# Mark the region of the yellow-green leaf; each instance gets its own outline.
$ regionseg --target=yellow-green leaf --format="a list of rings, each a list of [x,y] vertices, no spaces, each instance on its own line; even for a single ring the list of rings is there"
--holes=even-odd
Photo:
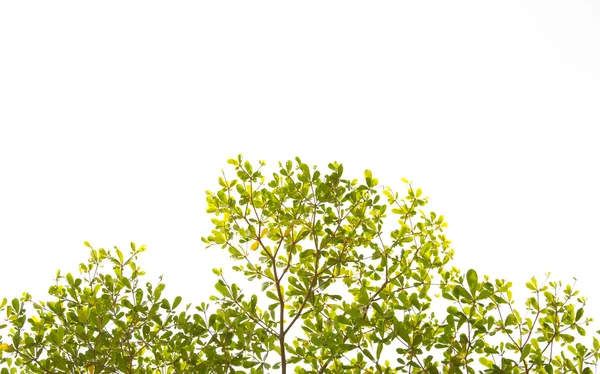
[[[264,228],[261,233],[260,238],[264,238],[267,234],[269,230],[267,229],[269,228]]]

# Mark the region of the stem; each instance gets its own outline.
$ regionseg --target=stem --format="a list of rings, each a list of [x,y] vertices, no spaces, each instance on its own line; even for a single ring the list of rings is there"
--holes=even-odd
[[[287,364],[285,344],[285,340],[286,332],[284,324],[285,312],[285,301],[281,289],[280,283],[281,281],[277,274],[276,260],[273,256],[272,261],[273,272],[275,280],[275,285],[277,290],[277,294],[279,301],[279,339],[281,363],[281,373],[286,374],[287,370]]]

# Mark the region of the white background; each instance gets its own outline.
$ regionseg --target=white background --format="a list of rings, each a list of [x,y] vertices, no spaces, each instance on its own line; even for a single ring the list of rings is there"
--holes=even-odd
[[[57,269],[76,272],[78,264],[87,259],[86,239],[95,247],[127,249],[131,241],[149,246],[141,261],[152,283],[163,273],[168,292],[194,304],[207,300],[215,280],[211,267],[230,267],[228,256],[219,249],[205,249],[199,238],[210,233],[204,190],[217,188],[217,179],[228,158],[241,154],[254,162],[264,158],[270,166],[299,155],[306,163],[324,166],[334,159],[344,164],[348,178],[360,177],[367,167],[381,183],[402,190],[404,176],[431,197],[429,208],[448,218],[448,234],[456,251],[455,266],[515,281],[518,290],[531,275],[543,279],[546,271],[568,282],[575,275],[593,313],[600,322],[600,294],[597,287],[599,240],[600,5],[595,1],[538,1],[467,2],[463,1],[392,2],[316,1],[126,2],[3,2],[0,6],[0,297],[14,297],[26,290],[43,299]]]

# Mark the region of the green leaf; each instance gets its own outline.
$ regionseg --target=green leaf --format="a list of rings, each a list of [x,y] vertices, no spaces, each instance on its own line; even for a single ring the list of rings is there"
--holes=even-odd
[[[248,174],[252,174],[253,172],[252,166],[250,162],[246,160],[244,163],[244,168]]]
[[[368,187],[373,187],[374,183],[373,183],[374,181],[372,177],[372,172],[369,170],[365,170],[364,175],[366,182],[366,183]]]
[[[478,276],[475,270],[471,269],[470,268],[467,272],[467,281],[471,294],[471,295],[475,296],[478,286]]]
[[[379,360],[381,356],[382,351],[384,346],[384,344],[380,342],[380,343],[377,344],[377,348],[376,355],[377,360]]]
[[[583,308],[579,308],[576,313],[576,316],[575,321],[579,321],[582,317],[584,313],[584,312]]]
[[[274,300],[279,301],[279,299],[277,295],[273,292],[271,291],[267,291],[266,294],[268,298],[269,296],[269,298]]]
[[[352,325],[352,322],[344,315],[337,315],[335,318],[336,323],[346,325]]]
[[[368,303],[370,299],[366,288],[365,287],[361,287],[359,291],[358,298],[358,302],[362,304],[366,304]]]
[[[566,334],[559,334],[560,338],[564,340],[564,341],[568,343],[572,343],[574,341],[574,337],[572,335]]]
[[[523,347],[521,352],[520,361],[524,361],[527,358],[531,351],[531,344],[528,343]]]
[[[180,296],[176,296],[172,304],[172,309],[174,309],[181,303],[182,299],[182,297]]]
[[[157,300],[160,298],[160,297],[165,287],[165,285],[161,283],[162,284],[157,285],[157,286],[154,291],[153,295],[156,301]]]
[[[223,234],[223,233],[220,232],[215,230],[214,232],[213,230],[215,244],[216,243],[219,244],[225,244],[227,240]]]
[[[225,283],[221,280],[219,280],[215,285],[216,290],[222,295],[228,298],[231,298],[231,295],[229,290]]]
[[[384,312],[380,305],[377,303],[373,303],[372,305],[374,309],[380,316],[384,316]]]
[[[411,340],[409,335],[408,332],[404,326],[405,325],[401,325],[397,328],[397,332],[401,339],[405,342],[410,344],[410,340]]]
[[[519,324],[518,323],[518,321],[515,315],[513,314],[509,314],[506,318],[504,323],[506,327],[507,326],[511,326]]]
[[[272,285],[274,284],[273,282],[269,281],[265,282],[263,282],[261,286],[261,290],[264,291]]]
[[[471,296],[465,288],[459,285],[455,285],[453,289],[453,294],[456,298],[460,297],[458,296],[468,298]]]

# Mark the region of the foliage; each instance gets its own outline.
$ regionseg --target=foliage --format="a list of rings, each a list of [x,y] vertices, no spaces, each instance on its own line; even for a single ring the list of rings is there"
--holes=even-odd
[[[144,246],[137,248],[132,242],[130,255],[127,259],[117,247],[115,256],[109,251],[91,249],[89,263],[79,265],[80,277],[75,277],[70,273],[63,276],[58,270],[55,283],[48,291],[54,300],[46,302],[34,302],[29,294],[25,293],[21,299],[13,299],[9,305],[5,298],[1,304],[6,310],[6,321],[10,325],[9,340],[0,346],[0,363],[5,363],[1,373],[16,373],[18,368],[30,373],[119,373],[196,372],[199,360],[196,351],[197,339],[207,332],[201,320],[191,324],[186,312],[176,313],[175,309],[181,302],[181,297],[177,297],[171,302],[161,296],[165,286],[161,281],[156,286],[148,283],[144,287],[139,284],[139,279],[144,273],[136,263],[138,255],[145,250]],[[100,269],[107,263],[112,265],[112,273],[104,274]],[[28,313],[27,306],[33,307],[33,313]]]
[[[228,161],[234,167],[236,178],[220,177],[217,192],[207,191],[208,213],[213,215],[213,232],[202,240],[209,246],[219,246],[230,253],[237,274],[225,276],[223,269],[212,270],[218,277],[211,303],[176,311],[181,298],[170,301],[160,296],[165,284],[138,286],[142,272],[134,262],[144,247],[135,248],[127,260],[117,248],[115,257],[108,251],[92,249],[90,263],[80,265],[81,278],[57,275],[57,284],[49,288],[55,302],[34,302],[28,294],[3,305],[10,327],[8,338],[0,347],[0,362],[15,373],[17,368],[34,373],[261,373],[265,372],[328,373],[478,373],[591,373],[600,356],[600,343],[595,336],[587,345],[580,341],[592,319],[584,318],[585,299],[568,283],[532,280],[526,284],[531,293],[520,310],[512,296],[510,282],[479,276],[474,269],[463,273],[449,265],[454,252],[444,234],[445,218],[425,209],[428,199],[408,182],[406,195],[381,187],[368,169],[362,181],[343,179],[343,165],[332,162],[326,175],[298,159],[281,163],[270,179],[263,175],[263,162],[257,167],[239,157]],[[246,278],[246,292],[228,277]],[[100,272],[102,263],[113,264],[112,275]],[[32,304],[35,314],[27,314],[27,306]]]

